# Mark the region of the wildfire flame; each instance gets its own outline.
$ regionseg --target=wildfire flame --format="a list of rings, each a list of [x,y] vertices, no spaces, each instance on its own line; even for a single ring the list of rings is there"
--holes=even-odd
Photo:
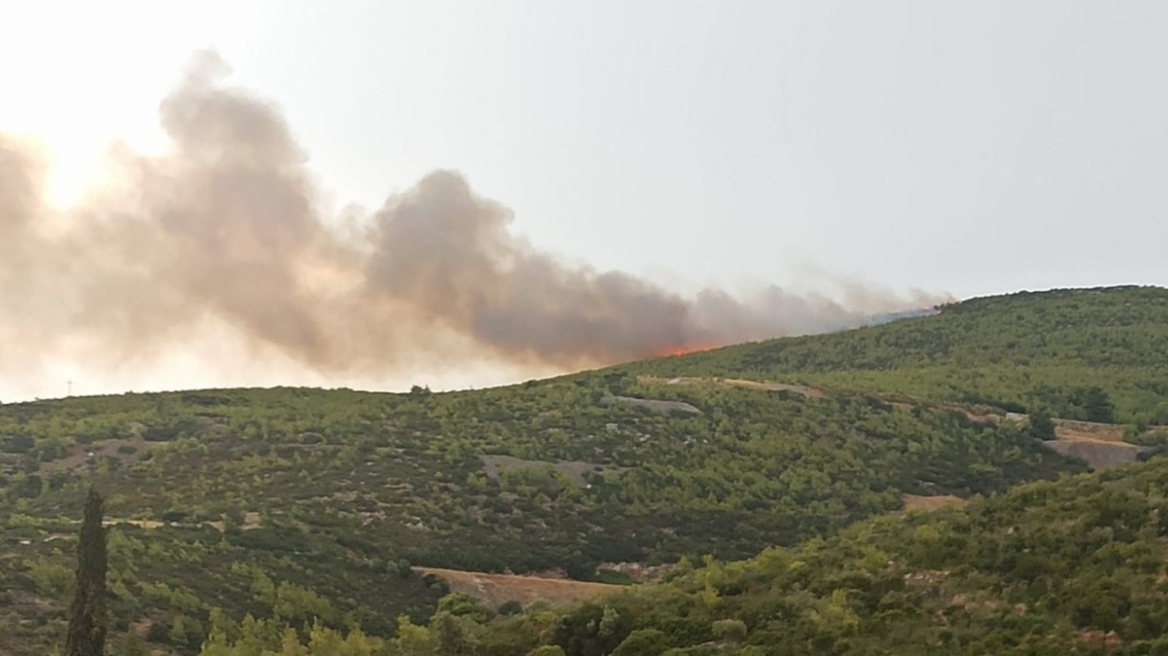
[[[699,344],[677,345],[666,347],[658,351],[656,355],[659,357],[667,357],[683,355],[690,353],[705,351],[715,348],[717,345],[705,343],[697,343]]]

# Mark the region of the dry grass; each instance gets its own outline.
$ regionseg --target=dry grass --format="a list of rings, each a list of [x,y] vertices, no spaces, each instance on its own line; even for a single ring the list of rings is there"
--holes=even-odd
[[[1116,443],[1124,443],[1124,427],[1120,425],[1105,424],[1059,419],[1054,419],[1056,438],[1062,441],[1078,441]]]
[[[952,495],[922,496],[920,495],[902,494],[902,501],[906,512],[915,510],[932,511],[949,507],[963,507],[967,502],[966,500]]]
[[[627,588],[618,585],[514,575],[494,574],[434,568],[416,568],[424,574],[432,574],[443,579],[449,584],[452,591],[472,596],[479,599],[489,607],[496,608],[509,601],[517,601],[525,606],[538,600],[556,604],[580,600],[607,593],[611,594]]]

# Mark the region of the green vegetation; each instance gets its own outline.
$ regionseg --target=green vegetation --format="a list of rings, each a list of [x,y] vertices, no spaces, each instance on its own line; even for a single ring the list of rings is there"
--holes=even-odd
[[[1158,460],[1102,473],[1024,485],[1004,495],[975,499],[967,508],[875,518],[856,524],[828,539],[813,539],[795,548],[769,548],[750,560],[727,563],[708,558],[698,567],[685,563],[666,582],[554,611],[539,609],[483,622],[464,614],[452,627],[411,627],[413,644],[433,644],[452,634],[463,651],[417,651],[391,643],[385,654],[474,654],[510,656],[538,653],[563,653],[568,656],[667,655],[795,656],[809,654],[985,655],[1168,654],[1168,461]]]
[[[116,654],[163,648],[170,653],[249,654],[535,654],[728,653],[830,653],[851,643],[876,654],[906,634],[969,654],[986,619],[978,614],[949,640],[916,585],[887,586],[920,568],[951,570],[939,587],[965,585],[968,597],[998,571],[957,548],[941,562],[916,552],[926,537],[985,520],[960,535],[974,549],[997,540],[1004,490],[1031,481],[1051,481],[1087,470],[1045,446],[1056,417],[1131,422],[1130,439],[1163,448],[1163,440],[1147,430],[1168,397],[1168,292],[1133,288],[982,299],[946,308],[941,315],[832,335],[755,344],[495,389],[439,394],[418,386],[406,395],[282,388],[93,397],[0,406],[0,643],[31,655],[62,644],[72,586],[71,556],[85,491],[93,484],[107,497],[110,641]],[[416,566],[523,574],[558,568],[574,578],[629,583],[610,563],[668,564],[682,561],[673,581],[564,611],[541,607],[486,609],[449,593],[443,581],[417,573]],[[896,519],[904,494],[988,497],[962,512]],[[741,378],[822,385],[827,396],[714,384],[672,384],[645,375]],[[1042,637],[1096,626],[1043,606]],[[1041,597],[1014,602],[1012,582],[986,588],[1004,603],[1039,603]],[[1070,478],[1024,489],[1059,490],[1103,478]],[[1028,423],[1005,418],[1023,407],[1036,411]],[[772,559],[802,563],[790,571],[767,569]],[[886,558],[884,572],[861,546],[869,544]],[[758,651],[773,640],[803,651]],[[1125,639],[1137,640],[1126,625],[1115,625]]]
[[[66,591],[41,572],[64,566],[69,522],[85,484],[106,490],[109,518],[172,523],[159,529],[122,524],[110,532],[112,609],[119,631],[148,622],[147,638],[189,653],[206,637],[213,608],[238,621],[245,613],[295,622],[318,618],[328,627],[360,626],[371,635],[391,635],[397,614],[428,618],[443,587],[412,574],[409,564],[460,569],[525,572],[561,567],[578,578],[594,578],[602,562],[674,562],[683,555],[745,558],[772,544],[789,545],[901,507],[901,493],[971,495],[1084,468],[1043,447],[1019,427],[972,421],[960,413],[939,409],[902,410],[861,394],[814,399],[743,389],[642,387],[626,378],[587,375],[482,392],[390,395],[291,389],[228,391],[71,400],[0,408],[5,433],[32,437],[28,451],[9,455],[5,503],[11,514],[4,535],[14,567],[4,571],[2,584],[20,595],[15,618],[54,618],[36,603],[57,603]],[[689,402],[702,412],[667,412],[604,401],[612,391]],[[29,640],[51,637],[56,626],[37,633],[11,624]],[[554,463],[588,463],[588,470]]]
[[[1036,439],[1047,441],[1056,439],[1056,428],[1052,418],[1044,411],[1039,411],[1030,413],[1028,420],[1030,435]]]
[[[1058,418],[1168,425],[1168,289],[1149,287],[1116,288],[1025,293],[976,299],[944,307],[938,316],[911,319],[847,332],[751,344],[628,365],[623,370],[651,375],[730,377],[802,383],[923,399],[995,405],[1008,410],[1045,409]]]

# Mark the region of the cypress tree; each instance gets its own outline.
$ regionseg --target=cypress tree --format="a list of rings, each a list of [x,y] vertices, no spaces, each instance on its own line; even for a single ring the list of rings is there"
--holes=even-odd
[[[71,617],[66,639],[65,656],[103,656],[107,629],[106,602],[106,577],[107,567],[106,534],[102,524],[103,500],[94,488],[89,489],[80,536],[75,594],[71,609]]]

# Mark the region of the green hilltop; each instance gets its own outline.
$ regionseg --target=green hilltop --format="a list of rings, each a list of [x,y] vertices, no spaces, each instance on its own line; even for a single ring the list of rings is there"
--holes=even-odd
[[[968,651],[991,612],[970,616],[953,636],[933,621],[940,599],[959,594],[998,609],[1046,603],[1041,595],[1013,597],[999,564],[972,560],[971,549],[950,544],[982,535],[987,545],[1005,534],[1010,500],[1042,489],[1045,516],[1066,522],[1094,509],[1088,489],[1129,485],[1126,478],[1082,477],[1088,466],[1053,449],[1019,411],[1112,425],[1112,436],[1156,448],[1168,441],[1155,425],[1168,423],[1168,289],[1129,287],[1019,294],[954,303],[934,315],[839,333],[748,344],[488,390],[391,394],[293,388],[222,390],[77,398],[0,406],[0,642],[19,654],[44,653],[63,637],[78,522],[86,488],[93,483],[107,497],[112,630],[117,645],[194,655],[211,635],[218,649],[250,630],[278,641],[278,626],[311,624],[399,641],[381,645],[395,653],[525,654],[543,642],[560,644],[570,654],[608,654],[636,631],[660,631],[679,653],[843,653],[837,645],[860,645],[876,654],[902,636]],[[630,583],[619,564],[668,565],[681,561],[669,583],[643,586],[615,601],[487,619],[491,609],[451,607],[448,584],[417,567],[525,574],[558,570],[575,579]],[[1063,638],[1084,630],[1127,630],[1127,624],[1098,622],[1062,608],[1027,629]],[[925,569],[961,572],[924,586],[898,587],[899,601],[885,608],[888,581]],[[975,501],[966,511],[901,516],[906,501],[923,498]],[[454,631],[479,651],[426,651],[425,641]],[[920,544],[935,533],[950,547],[935,563]],[[1155,460],[1127,467],[1150,482],[1161,463]],[[601,641],[593,634],[610,609],[619,615]],[[1145,485],[1125,492],[1159,505],[1159,497]],[[796,578],[763,563],[801,562]],[[1081,508],[1054,503],[1077,490],[1085,498]],[[1117,583],[1131,594],[1150,594],[1135,578]],[[804,651],[752,650],[778,640]],[[662,653],[635,642],[620,653]],[[414,652],[401,645],[403,634],[421,641]],[[263,621],[242,630],[238,624],[248,614]],[[684,565],[710,555],[707,568]],[[843,627],[817,632],[842,616]]]
[[[1029,292],[975,299],[942,307],[938,315],[911,319],[839,333],[766,341],[628,365],[625,370],[662,376],[709,376],[797,382],[914,398],[994,405],[1009,410],[1045,407],[1057,416],[1083,420],[1168,423],[1168,289],[1151,286]],[[1094,388],[1106,390],[1113,408],[1088,391]]]

